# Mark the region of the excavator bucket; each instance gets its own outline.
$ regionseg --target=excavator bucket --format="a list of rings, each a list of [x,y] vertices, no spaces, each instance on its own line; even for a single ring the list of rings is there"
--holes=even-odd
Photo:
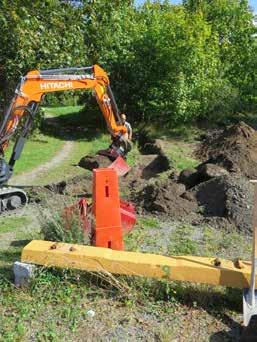
[[[136,211],[134,205],[130,202],[120,200],[120,207],[121,221],[122,229],[124,233],[129,233],[133,228],[136,222]]]
[[[98,154],[101,155],[108,157],[111,161],[113,161],[111,165],[108,167],[115,170],[118,176],[123,176],[129,172],[130,171],[130,167],[129,166],[119,153],[118,153],[116,149],[112,148],[108,148],[110,149],[100,150],[99,149]]]
[[[114,169],[116,172],[118,176],[123,176],[129,172],[130,171],[130,167],[129,166],[124,159],[120,156],[118,156],[115,160],[108,168]]]

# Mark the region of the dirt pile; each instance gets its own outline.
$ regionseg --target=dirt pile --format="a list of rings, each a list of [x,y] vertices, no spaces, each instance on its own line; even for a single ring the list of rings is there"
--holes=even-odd
[[[177,220],[185,219],[188,223],[197,224],[205,223],[217,227],[235,227],[239,230],[245,232],[251,232],[252,210],[252,187],[249,182],[244,176],[253,176],[257,170],[252,170],[256,157],[256,167],[257,165],[257,134],[252,128],[241,122],[239,124],[232,126],[223,132],[215,132],[213,136],[206,138],[199,148],[198,152],[208,157],[208,161],[201,164],[196,169],[188,169],[181,172],[178,178],[172,176],[172,172],[169,179],[154,181],[151,179],[145,182],[141,187],[136,184],[134,195],[134,200],[140,208],[147,212],[162,215],[168,216],[172,219]],[[151,152],[156,146],[154,141],[148,141],[143,143]],[[157,147],[161,149],[161,142],[158,142]]]
[[[170,165],[170,161],[164,153],[162,141],[144,138],[140,143],[139,148],[142,154],[138,157],[137,163],[125,177],[120,177],[119,180],[121,197],[135,203],[139,213],[143,212],[166,217],[172,220],[187,222],[191,224],[208,224],[214,227],[235,227],[239,230],[245,232],[251,232],[252,200],[252,187],[245,176],[253,178],[257,171],[257,133],[251,128],[242,122],[229,128],[222,133],[218,132],[211,136],[206,137],[197,151],[207,157],[208,161],[202,163],[196,168],[182,171],[178,177]],[[48,196],[50,192],[76,197],[90,197],[92,193],[92,172],[85,172],[85,175],[75,177],[59,183],[49,185],[34,192],[41,195],[47,192]],[[83,157],[80,161],[79,165],[88,170],[100,167],[108,167],[111,163],[107,157],[97,155]]]
[[[218,165],[224,168],[230,172],[237,173],[251,179],[257,179],[257,132],[252,128],[243,122],[239,122],[239,123],[228,127],[222,132],[215,132],[206,136],[196,152],[197,157],[209,163]]]
[[[125,180],[125,183],[129,183],[139,179],[147,180],[151,178],[156,177],[163,172],[170,170],[171,166],[168,158],[164,152],[162,148],[162,143],[160,139],[150,139],[144,132],[142,135],[140,134],[138,139],[139,149],[141,153],[137,161],[137,165],[133,167],[129,174]],[[89,155],[82,157],[78,164],[79,166],[83,168],[91,171],[96,168],[103,168],[108,167],[111,163],[108,157],[101,155]]]
[[[245,232],[251,232],[253,192],[253,188],[249,181],[245,178],[237,175],[227,175],[225,176],[216,177],[201,183],[190,190],[189,193],[195,197],[200,208],[202,208],[201,212],[204,220],[205,220],[211,224],[213,218],[221,218],[225,219],[239,230]]]
[[[101,155],[97,155],[91,156],[93,155],[89,155],[82,157],[77,165],[85,169],[92,171],[93,169],[100,168],[104,168],[108,167],[111,163],[111,162],[108,157]]]
[[[72,196],[77,198],[84,197],[92,197],[92,175],[88,174],[83,175],[79,175],[63,181],[56,183],[49,184],[44,186],[25,186],[24,188],[29,198],[29,201],[33,203],[44,203],[49,196],[57,195],[61,195]]]
[[[142,208],[143,212],[168,217],[169,219],[187,222],[191,224],[207,224],[217,228],[221,227],[229,229],[233,227],[245,233],[250,233],[252,229],[252,209],[253,191],[252,186],[246,178],[235,175],[223,175],[209,179],[201,183],[187,191],[184,185],[171,179],[152,181],[154,180],[147,181],[141,189],[135,191],[132,199],[136,204],[138,209]]]
[[[198,208],[196,200],[193,196],[186,198],[182,197],[185,193],[185,185],[177,183],[171,180],[159,180],[153,183],[148,182],[145,186],[134,195],[134,200],[137,204],[137,206],[143,208],[144,211],[159,215],[165,215],[175,220],[185,220],[189,215],[192,217]]]

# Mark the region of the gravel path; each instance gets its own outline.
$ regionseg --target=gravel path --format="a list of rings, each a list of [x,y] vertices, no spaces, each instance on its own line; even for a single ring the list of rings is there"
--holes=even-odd
[[[73,141],[69,141],[64,144],[64,145],[60,151],[49,161],[43,164],[28,172],[23,173],[23,174],[12,177],[12,178],[9,183],[11,185],[32,185],[33,181],[51,169],[57,166],[63,162],[70,154],[72,150],[73,146]]]

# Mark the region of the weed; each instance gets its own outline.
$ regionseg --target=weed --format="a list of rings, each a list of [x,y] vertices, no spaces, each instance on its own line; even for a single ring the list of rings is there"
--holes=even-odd
[[[192,155],[192,147],[187,145],[188,144],[177,144],[174,140],[174,142],[169,144],[169,147],[165,149],[165,152],[176,170],[181,171],[188,168],[192,168],[196,167],[199,163],[199,160],[194,159],[191,155]]]
[[[66,209],[62,209],[59,211],[55,208],[49,208],[41,212],[39,219],[41,227],[41,232],[45,240],[52,241],[60,241],[70,243],[89,244],[89,237],[87,232],[83,228],[83,223],[80,218],[79,207],[80,206],[72,204],[72,208],[69,203],[63,203],[62,208],[68,208]]]
[[[194,241],[192,237],[194,231],[192,227],[187,225],[183,225],[177,227],[170,237],[170,244],[168,248],[168,251],[170,255],[196,255],[198,250],[198,245],[197,241]]]

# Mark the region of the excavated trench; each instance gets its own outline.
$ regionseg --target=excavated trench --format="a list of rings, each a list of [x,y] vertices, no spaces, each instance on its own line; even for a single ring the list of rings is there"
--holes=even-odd
[[[197,147],[196,156],[201,156],[203,161],[197,168],[184,170],[178,175],[172,166],[172,161],[167,157],[162,140],[153,140],[145,134],[139,135],[138,144],[140,155],[137,163],[126,176],[119,178],[120,190],[123,197],[134,202],[139,213],[150,214],[193,224],[207,224],[218,228],[228,228],[235,227],[239,230],[247,233],[251,232],[251,217],[253,188],[248,179],[257,177],[257,131],[241,122],[222,131],[206,135]],[[45,195],[54,193],[76,197],[92,197],[92,175],[87,171],[85,175],[77,176],[66,181],[41,187],[33,187],[27,190],[31,201],[40,202]],[[96,168],[106,167],[111,163],[107,157],[97,155],[95,156],[85,156],[79,161],[78,165],[90,171]]]

